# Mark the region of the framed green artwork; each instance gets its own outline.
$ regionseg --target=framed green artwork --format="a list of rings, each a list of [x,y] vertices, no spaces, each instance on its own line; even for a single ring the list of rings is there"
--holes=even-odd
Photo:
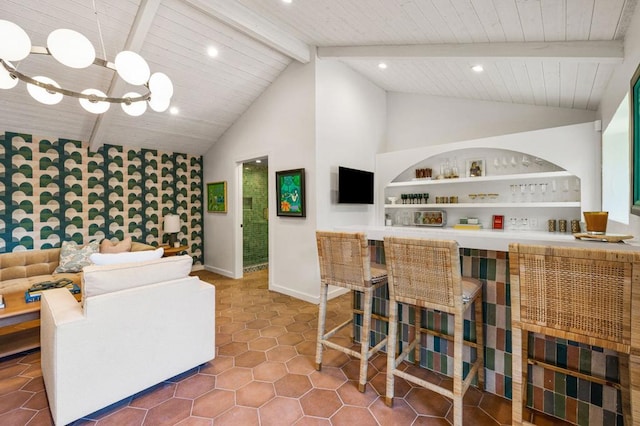
[[[221,213],[227,213],[227,183],[228,182],[224,181],[219,182],[207,183],[207,208],[208,212]]]
[[[630,167],[631,171],[631,214],[640,215],[640,66],[638,66],[630,82],[630,131],[631,163]]]
[[[304,180],[305,174],[305,168],[297,169],[276,172],[277,215],[277,216],[306,217],[305,206],[305,184]]]

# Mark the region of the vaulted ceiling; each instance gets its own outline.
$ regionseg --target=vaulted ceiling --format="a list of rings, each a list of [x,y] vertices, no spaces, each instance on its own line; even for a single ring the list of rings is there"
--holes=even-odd
[[[340,60],[385,90],[490,101],[596,110],[614,68],[623,60],[623,42],[637,0],[293,0],[289,3],[278,0],[3,0],[0,4],[0,18],[19,24],[29,35],[34,46],[46,46],[47,34],[58,28],[71,28],[90,38],[98,57],[112,61],[120,50],[135,50],[147,60],[152,72],[161,71],[170,76],[175,87],[172,105],[179,109],[178,115],[148,111],[140,117],[129,117],[116,104],[100,117],[83,111],[75,98],[66,98],[56,106],[41,105],[28,95],[23,82],[11,90],[0,90],[0,129],[89,141],[94,149],[106,143],[203,155],[292,61],[308,62],[315,46],[319,60]],[[54,78],[62,87],[80,91],[91,86],[117,97],[132,89],[110,70],[95,66],[82,70],[71,70],[45,55],[32,55],[17,64],[19,71],[30,76],[45,75]],[[485,72],[475,74],[469,67],[481,63]],[[214,59],[206,53],[211,46],[220,52]],[[388,65],[384,70],[377,67],[381,61]]]

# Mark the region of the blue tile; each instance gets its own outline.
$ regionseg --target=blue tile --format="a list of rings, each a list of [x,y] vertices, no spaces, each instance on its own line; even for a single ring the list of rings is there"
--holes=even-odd
[[[566,368],[567,366],[567,349],[566,345],[560,344],[558,344],[556,348],[557,349],[556,358],[556,364],[560,366],[561,367]]]
[[[512,378],[507,376],[504,376],[504,385],[505,397],[511,400],[512,398]]]
[[[577,386],[578,380],[577,378],[573,376],[567,375],[566,380],[566,390],[567,396],[577,399],[578,395],[578,391]]]
[[[598,383],[591,383],[591,396],[590,403],[598,407],[602,407],[603,405],[603,385]]]

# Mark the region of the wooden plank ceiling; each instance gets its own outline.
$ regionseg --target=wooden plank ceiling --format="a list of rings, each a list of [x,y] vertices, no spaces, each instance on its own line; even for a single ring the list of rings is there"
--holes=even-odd
[[[637,0],[295,0],[288,4],[278,0],[94,0],[105,49],[99,36],[92,0],[3,0],[0,4],[0,18],[12,21],[27,31],[34,45],[45,46],[47,35],[56,28],[71,28],[86,35],[96,48],[97,56],[112,61],[119,51],[129,49],[139,52],[148,62],[152,72],[161,71],[170,76],[176,90],[171,104],[180,109],[177,115],[147,111],[142,117],[129,117],[116,105],[100,117],[85,112],[74,98],[66,98],[57,106],[44,106],[31,99],[22,83],[12,90],[0,90],[0,129],[90,141],[93,149],[107,143],[203,155],[293,60],[308,62],[310,47],[317,46],[320,60],[341,60],[388,92],[393,91],[513,103],[596,110],[614,68],[623,59],[623,41]],[[62,87],[80,91],[91,86],[118,96],[132,89],[106,69],[70,70],[49,57],[32,55],[17,65],[23,74],[52,76]],[[207,55],[207,49],[213,45],[220,53],[215,59]],[[476,74],[469,69],[481,63],[486,71]],[[380,61],[389,65],[384,71],[378,68]]]

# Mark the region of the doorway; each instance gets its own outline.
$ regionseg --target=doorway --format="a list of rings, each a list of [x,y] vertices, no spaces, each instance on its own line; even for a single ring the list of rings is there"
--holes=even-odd
[[[242,163],[242,218],[243,274],[268,268],[269,256],[269,232],[268,221],[269,217],[268,206],[268,165],[267,156]]]

